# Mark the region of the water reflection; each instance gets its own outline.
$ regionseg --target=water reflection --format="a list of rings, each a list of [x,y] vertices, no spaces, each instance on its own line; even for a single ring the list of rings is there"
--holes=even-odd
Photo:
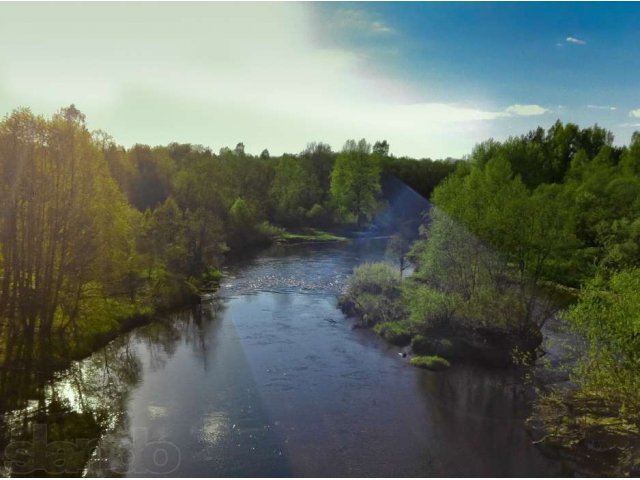
[[[140,379],[140,363],[128,344],[128,338],[123,338],[111,344],[85,361],[73,364],[63,372],[52,373],[41,365],[3,370],[0,388],[3,405],[1,433],[5,468],[14,475],[56,475],[77,474],[82,472],[99,439],[104,432],[114,428],[125,420],[125,404],[128,392]]]
[[[102,349],[81,362],[73,362],[67,369],[57,372],[51,370],[46,361],[14,362],[15,367],[0,369],[0,450],[6,475],[65,475],[126,473],[129,460],[129,449],[122,441],[130,429],[127,406],[131,390],[141,382],[144,367],[139,352],[142,347],[147,353],[148,368],[152,371],[160,371],[175,352],[179,342],[187,342],[196,354],[206,361],[207,346],[203,333],[203,325],[211,320],[220,307],[211,302],[204,308],[199,306],[116,339]],[[164,416],[163,408],[149,405],[152,416]],[[14,351],[24,351],[23,347]]]
[[[36,368],[0,372],[4,461],[14,474],[81,474],[92,476],[308,476],[550,475],[562,472],[560,463],[545,459],[531,444],[521,423],[527,412],[518,377],[500,372],[457,366],[442,375],[414,369],[370,331],[355,330],[336,307],[336,299],[353,267],[362,261],[382,259],[385,241],[370,239],[348,244],[278,247],[230,268],[222,290],[205,304],[176,314],[125,335],[87,359],[53,375]]]

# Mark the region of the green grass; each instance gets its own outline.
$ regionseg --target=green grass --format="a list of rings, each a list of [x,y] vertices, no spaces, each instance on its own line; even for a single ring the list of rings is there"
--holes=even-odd
[[[305,228],[294,232],[286,231],[282,232],[278,237],[278,240],[282,243],[316,242],[325,242],[344,241],[348,238],[317,229]]]
[[[409,345],[411,338],[411,332],[406,321],[392,321],[390,322],[379,323],[375,325],[374,330],[375,332],[384,338],[390,343],[399,346]]]
[[[450,363],[445,359],[441,357],[433,355],[435,356],[415,356],[411,358],[410,363],[414,366],[431,370],[441,370],[450,367]]]

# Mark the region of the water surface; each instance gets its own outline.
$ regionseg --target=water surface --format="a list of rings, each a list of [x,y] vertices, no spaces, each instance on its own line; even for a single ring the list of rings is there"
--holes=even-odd
[[[7,432],[29,423],[46,425],[51,438],[78,443],[79,438],[97,439],[98,449],[87,448],[85,457],[76,453],[89,475],[170,476],[547,476],[565,474],[559,462],[545,458],[527,436],[523,422],[529,412],[518,377],[509,372],[456,365],[446,372],[434,373],[414,368],[398,355],[398,348],[387,345],[371,332],[354,328],[336,307],[336,299],[353,267],[363,261],[383,259],[385,238],[341,243],[274,247],[229,269],[219,292],[198,308],[186,310],[123,336],[85,360],[60,373],[45,388],[40,399],[3,415]]]

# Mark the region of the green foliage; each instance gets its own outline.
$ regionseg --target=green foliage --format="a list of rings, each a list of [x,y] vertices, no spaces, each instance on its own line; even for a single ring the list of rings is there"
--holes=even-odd
[[[371,155],[371,146],[363,139],[356,143],[354,139],[347,141],[342,151],[338,156],[331,177],[331,195],[340,213],[346,217],[352,216],[359,226],[372,216],[377,206],[376,194],[380,191],[380,167],[373,159]]]
[[[429,353],[431,346],[431,342],[429,338],[423,335],[419,334],[412,338],[411,343],[411,348],[414,353],[419,354],[424,354]]]
[[[258,158],[247,153],[242,142],[233,149],[223,147],[217,154],[204,146],[174,143],[159,147],[137,144],[130,148],[119,147],[105,131],[88,132],[83,114],[72,105],[49,118],[38,117],[26,109],[17,110],[0,121],[0,279],[0,324],[11,318],[12,335],[40,336],[45,339],[59,333],[63,343],[88,346],[94,336],[118,329],[128,311],[132,315],[197,299],[198,288],[215,288],[226,252],[263,244],[297,241],[337,241],[343,238],[318,229],[332,227],[339,219],[335,207],[345,219],[361,223],[374,213],[380,188],[380,162],[392,168],[396,160],[388,156],[388,144],[380,141],[373,156],[367,143],[348,142],[338,161],[328,144],[312,143],[298,155],[271,156],[266,148]],[[382,300],[374,295],[361,300],[375,310]],[[290,233],[277,224],[296,229]]]
[[[561,183],[565,178],[576,152],[583,150],[588,158],[594,158],[603,147],[610,147],[613,142],[613,135],[597,125],[589,128],[581,129],[576,125],[569,123],[565,125],[559,121],[546,131],[540,127],[520,137],[512,137],[502,144],[492,139],[477,146],[472,153],[471,158],[472,163],[481,167],[499,155],[507,158],[515,175],[519,176],[527,187],[532,189],[542,184]],[[615,155],[619,156],[620,151],[614,151]]]
[[[423,335],[416,335],[411,342],[411,349],[414,354],[423,355],[436,355],[445,358],[450,358],[454,356],[455,351],[453,342],[446,338],[430,337]]]
[[[578,303],[569,310],[568,317],[575,328],[588,342],[588,354],[577,372],[583,388],[609,400],[610,403],[618,406],[620,415],[628,420],[640,421],[640,345],[640,269],[634,268],[617,272],[608,279],[597,277],[586,285],[580,293]]]
[[[419,267],[417,276],[433,288],[452,296],[450,303],[457,305],[450,316],[474,322],[476,326],[529,331],[532,325],[540,326],[547,318],[546,309],[536,308],[536,293],[539,283],[544,279],[558,276],[577,243],[573,234],[572,212],[567,196],[558,186],[542,185],[531,192],[512,172],[509,161],[503,155],[492,153],[497,156],[483,162],[482,167],[478,166],[462,169],[442,183],[434,192],[433,199],[437,207],[432,214],[432,220],[425,246],[413,248]],[[428,291],[416,290],[416,294],[426,295]],[[419,304],[419,295],[414,303]]]
[[[389,265],[382,263],[365,263],[355,268],[353,273],[349,279],[346,292],[341,301],[342,306],[348,313],[358,316],[363,325],[374,325],[380,322],[388,322],[402,319],[404,315],[404,310],[401,300],[400,280],[394,269]]]
[[[314,242],[327,242],[344,241],[348,238],[316,229],[307,228],[292,232],[283,230],[278,237],[278,241],[285,243]]]
[[[572,372],[573,388],[567,391],[558,389],[545,393],[537,400],[532,420],[543,425],[544,435],[540,441],[571,454],[591,468],[611,476],[632,476],[639,466],[638,449],[640,433],[640,317],[640,271],[637,267],[618,271],[607,277],[599,275],[585,285],[580,293],[578,302],[569,309],[566,316],[573,327],[586,341],[586,351]],[[595,455],[590,445],[616,446],[606,450],[607,456]]]
[[[386,256],[398,263],[401,278],[407,266],[406,261],[406,257],[409,251],[410,244],[406,236],[401,233],[396,233],[388,240],[386,248]]]
[[[322,227],[330,225],[332,222],[332,215],[330,211],[326,208],[316,202],[306,214],[308,221],[314,226]]]
[[[267,221],[264,221],[256,226],[257,231],[260,236],[274,240],[281,238],[286,232],[284,228],[276,226],[272,224]]]
[[[400,321],[394,321],[379,323],[374,326],[374,331],[379,335],[386,339],[390,343],[399,346],[409,345],[411,339],[412,331],[408,322],[402,320]]]
[[[449,159],[440,161],[436,161],[429,159],[422,159],[418,160],[404,157],[400,158],[387,157],[382,157],[381,164],[382,171],[384,175],[392,175],[394,176],[426,198],[429,198],[436,186],[440,184],[443,180],[455,170],[460,161]]]
[[[308,210],[322,200],[322,192],[319,180],[315,177],[314,172],[309,169],[307,165],[294,156],[285,155],[275,164],[275,174],[270,193],[275,205],[275,218],[279,221],[286,224],[300,224],[306,216]]]
[[[365,263],[355,268],[352,275],[349,280],[347,291],[356,294],[362,293],[381,294],[397,298],[400,294],[400,283],[397,275],[393,268],[385,263],[377,262],[379,263]]]
[[[421,328],[426,329],[436,329],[448,325],[452,318],[454,312],[455,296],[446,293],[435,289],[427,285],[415,282],[406,282],[403,289],[404,299],[409,316],[410,321]]]
[[[421,368],[427,369],[435,371],[442,370],[450,367],[450,363],[445,359],[441,357],[434,355],[429,356],[413,356],[410,361],[411,365]]]
[[[525,308],[528,297],[520,298],[518,294],[524,292],[514,288],[514,280],[510,277],[509,267],[503,259],[443,212],[437,210],[432,213],[432,221],[427,239],[421,241],[426,243],[418,258],[418,269],[414,276],[416,282],[407,282],[404,298],[412,321],[427,329],[434,328],[440,330],[454,329],[460,326],[472,328],[518,329],[529,322]]]

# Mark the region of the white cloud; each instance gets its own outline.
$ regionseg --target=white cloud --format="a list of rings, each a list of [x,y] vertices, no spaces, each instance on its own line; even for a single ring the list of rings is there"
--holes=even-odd
[[[605,110],[614,111],[618,109],[614,106],[602,105],[591,105],[591,104],[586,107],[590,109],[603,110]]]
[[[374,15],[362,9],[350,8],[341,8],[336,11],[330,19],[331,25],[347,31],[354,31],[368,33],[383,34],[392,33],[393,29],[384,23]]]
[[[632,117],[636,118],[640,118],[640,108],[636,109],[629,112],[629,116]]]
[[[640,123],[624,123],[617,125],[620,127],[629,127],[636,128],[640,127]]]
[[[547,109],[535,104],[515,104],[508,107],[503,112],[508,115],[523,116],[535,116],[542,115],[551,111]]]
[[[389,33],[393,31],[391,28],[381,22],[377,21],[373,21],[370,25],[371,30],[380,33]]]
[[[569,43],[580,45],[586,45],[587,42],[578,38],[569,36],[569,37],[566,38],[566,42]]]
[[[416,92],[404,81],[367,68],[372,61],[348,48],[318,48],[312,7],[296,3],[271,3],[249,4],[198,3],[176,6],[170,3],[109,4],[87,3],[79,7],[69,4],[42,7],[36,10],[18,5],[4,8],[0,23],[0,114],[21,105],[29,105],[37,113],[49,114],[56,109],[74,102],[87,116],[90,127],[103,129],[125,146],[135,143],[164,144],[173,141],[203,144],[216,149],[243,141],[250,153],[259,153],[265,146],[273,154],[301,151],[308,141],[325,141],[338,150],[347,138],[387,139],[396,155],[444,157],[467,154],[475,143],[495,134],[493,120],[514,116],[540,115],[548,111],[537,105],[512,105],[505,110],[468,104],[459,104],[434,98],[418,102]],[[367,27],[383,31],[388,27],[379,20],[354,14],[343,18],[365,18]],[[30,20],[28,32],[22,19],[28,10]]]

